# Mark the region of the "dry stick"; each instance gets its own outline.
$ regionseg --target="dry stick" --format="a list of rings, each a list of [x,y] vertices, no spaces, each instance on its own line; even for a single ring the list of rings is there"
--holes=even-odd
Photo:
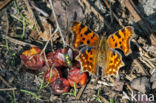
[[[40,55],[44,54],[42,53],[45,52],[45,50],[49,42],[54,34],[57,34],[55,33],[59,30],[58,29],[57,27],[52,35],[51,34],[49,40],[47,41],[45,45],[40,54]],[[51,33],[51,29],[49,28],[50,29],[50,33]]]
[[[105,98],[101,96],[99,96],[102,102],[105,103],[109,103],[109,101]]]
[[[63,43],[63,47],[67,46],[66,45],[66,41],[65,43],[64,37],[61,30],[59,25],[57,19],[53,5],[52,0],[49,0],[51,8],[52,8],[52,13],[54,17],[57,28],[62,39]]]
[[[7,39],[11,42],[15,44],[22,45],[22,46],[29,45],[32,47],[37,46],[35,45],[21,41],[13,38],[6,35],[3,35],[2,33],[2,37]]]
[[[108,22],[106,21],[105,20],[103,16],[98,12],[97,11],[93,6],[91,6],[89,2],[87,1],[89,0],[81,0],[86,6],[86,7],[90,8],[91,11],[103,22],[104,22],[104,24],[108,27],[106,28],[111,29],[111,27],[110,27]]]
[[[135,5],[132,0],[123,0],[124,3],[126,7],[130,12],[135,19],[137,23],[138,21],[138,23],[142,29],[146,34],[150,34],[151,35],[150,38],[153,45],[156,45],[156,38],[154,33],[151,28],[149,23],[144,21],[143,17],[142,19],[141,16],[136,12],[139,12],[140,14],[140,12]]]
[[[155,69],[155,67],[148,59],[143,56],[139,59],[148,66],[151,70],[154,69]]]
[[[123,23],[121,21],[113,11],[112,10],[112,14],[116,20],[119,24],[120,26],[124,27]],[[109,10],[110,8],[108,1],[109,0],[103,0],[106,5]]]
[[[137,59],[133,59],[135,60],[133,61],[141,71],[143,75],[146,75],[144,74],[149,75],[149,74],[146,70],[140,63]]]
[[[48,67],[49,69],[50,67],[45,53],[45,50],[48,44],[52,37],[57,31],[57,30],[56,28],[53,34],[51,34],[51,30],[52,31],[50,26],[49,25],[50,37],[48,41],[47,41],[43,49],[40,54],[41,56],[43,52],[44,56],[45,59],[46,63],[46,64]]]
[[[79,91],[78,96],[77,94],[76,99],[80,99],[81,96],[84,90],[87,85],[87,83],[85,86],[81,87],[81,89]]]
[[[115,86],[111,83],[109,83],[102,81],[98,80],[98,84],[101,84],[107,86]]]
[[[127,80],[131,81],[135,78],[129,77],[131,76],[126,75],[126,79],[129,79]]]
[[[154,69],[155,67],[155,66],[147,57],[143,56],[141,57],[149,64],[151,69]]]
[[[135,39],[132,39],[132,40],[138,48],[141,53],[143,53],[144,51],[144,55],[149,58],[150,58],[150,57],[147,52],[145,52],[145,51],[138,43]],[[141,55],[141,54],[140,53],[140,55]]]
[[[41,13],[43,15],[48,18],[49,17],[48,13],[45,12],[41,9],[35,6],[35,5],[34,1],[30,1],[31,6],[37,11]]]
[[[11,87],[7,81],[0,75],[0,80],[2,80],[2,81],[7,87],[11,88]]]
[[[31,22],[33,24],[31,25],[36,25],[36,22],[38,24],[34,14],[31,8],[31,6],[30,6],[28,1],[30,0],[24,0],[25,3],[27,7],[28,11],[31,15],[31,17],[32,19],[30,20],[34,22],[33,23]],[[40,30],[38,26],[37,25],[37,29],[38,35]]]
[[[0,91],[12,91],[18,89],[16,88],[4,88],[2,89],[1,87]]]
[[[34,1],[31,1],[30,3],[33,8],[34,9],[40,13],[52,22],[54,22],[54,18],[50,16],[49,15],[49,14],[44,11],[36,6],[35,5]]]
[[[0,10],[5,6],[13,0],[6,0],[4,1],[0,1]]]

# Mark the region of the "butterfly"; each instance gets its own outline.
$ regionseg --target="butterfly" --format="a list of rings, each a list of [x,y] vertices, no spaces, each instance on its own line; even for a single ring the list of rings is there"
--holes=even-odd
[[[83,71],[87,71],[91,74],[97,74],[98,68],[101,67],[102,69],[102,75],[106,76],[110,76],[113,75],[117,76],[119,70],[123,65],[124,67],[124,61],[123,63],[121,54],[115,49],[119,49],[122,50],[125,56],[129,55],[131,53],[130,42],[131,39],[134,34],[134,28],[130,26],[127,26],[112,34],[107,38],[104,36],[101,37],[95,33],[90,29],[86,26],[79,22],[73,21],[71,26],[71,30],[73,35],[72,44],[72,48],[79,50],[80,47],[79,55],[75,58],[80,62],[81,66],[81,70]]]

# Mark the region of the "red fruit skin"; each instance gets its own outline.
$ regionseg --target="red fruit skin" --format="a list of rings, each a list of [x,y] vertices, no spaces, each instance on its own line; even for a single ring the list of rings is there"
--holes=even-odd
[[[60,94],[68,92],[68,91],[70,87],[68,80],[67,80],[64,78],[59,78],[57,79],[53,82],[51,83],[52,91],[56,94]]]
[[[47,54],[47,60],[48,60],[49,66],[52,66],[52,63],[55,67],[67,66],[67,65],[65,61],[59,58],[58,54],[60,53],[60,54],[63,54],[67,52],[68,48],[65,48],[65,49],[58,49],[57,51],[54,52],[52,51],[52,52],[50,52]],[[64,51],[63,51],[64,50]],[[63,52],[64,52],[64,53]]]
[[[71,87],[74,87],[74,82],[76,86],[76,88],[80,88],[80,87],[84,86],[87,80],[87,73],[86,72],[80,73],[80,69],[76,68],[74,68],[70,70],[68,74],[68,80]]]
[[[20,55],[21,60],[26,67],[32,70],[37,70],[42,67],[43,67],[44,63],[45,63],[42,55],[40,55],[41,49],[37,47],[32,47],[32,49],[24,51],[22,54],[23,55]]]
[[[56,67],[65,66],[67,66],[65,61],[60,59],[58,55],[59,53],[63,54],[63,49],[59,49],[55,52],[54,57],[54,62]],[[65,48],[65,50],[66,50],[66,49]]]
[[[44,74],[44,78],[47,83],[51,83],[57,79],[57,78],[61,78],[62,76],[61,70],[58,68],[53,68],[52,70],[48,69]]]

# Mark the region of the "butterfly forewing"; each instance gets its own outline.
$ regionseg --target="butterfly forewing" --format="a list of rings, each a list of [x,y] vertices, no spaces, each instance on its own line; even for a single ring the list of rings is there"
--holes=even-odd
[[[110,46],[110,48],[114,49],[117,48],[121,49],[124,53],[126,56],[131,53],[130,45],[130,41],[132,36],[134,33],[134,28],[130,26],[128,26],[114,33],[108,37],[108,42]]]
[[[79,22],[74,22],[76,21],[72,22],[72,28],[71,28],[73,32],[73,42],[72,46],[75,48],[77,48],[83,45],[85,45],[92,46],[92,47],[96,45],[96,44],[99,39],[98,35],[96,34],[92,31],[86,26],[85,26]]]

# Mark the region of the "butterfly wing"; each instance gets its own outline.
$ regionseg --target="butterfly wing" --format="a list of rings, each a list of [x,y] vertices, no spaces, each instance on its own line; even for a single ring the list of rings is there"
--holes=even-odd
[[[75,48],[77,48],[83,45],[84,45],[93,46],[91,47],[95,46],[99,38],[97,34],[96,34],[92,31],[86,26],[85,26],[79,22],[74,21],[73,23],[72,21],[72,25],[71,29],[73,32],[73,42],[72,46]]]
[[[114,49],[117,48],[121,49],[124,53],[126,56],[131,53],[130,45],[130,41],[132,36],[134,33],[134,28],[130,26],[128,26],[114,33],[108,37],[108,42],[110,46],[110,48]]]
[[[77,57],[76,59],[81,63],[81,67],[82,71],[87,71],[92,74],[96,74],[97,70],[97,63],[96,59],[97,61],[96,56],[97,52],[96,54],[96,49],[95,49],[91,47],[85,47],[81,49],[80,53]]]
[[[108,58],[106,64],[106,65],[103,70],[104,74],[103,72],[104,76],[106,76],[115,75],[115,77],[118,73],[120,67],[124,66],[124,63],[123,63],[121,55],[116,51],[115,50],[112,50],[108,51]]]

